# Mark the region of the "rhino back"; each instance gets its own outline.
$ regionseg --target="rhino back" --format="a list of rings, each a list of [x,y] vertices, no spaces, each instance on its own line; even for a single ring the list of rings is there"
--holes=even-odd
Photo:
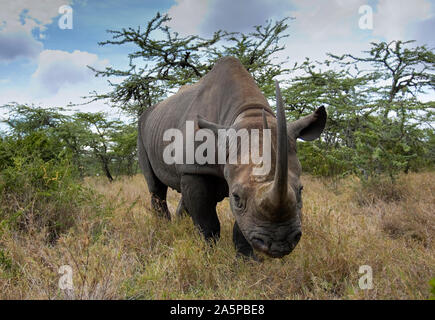
[[[267,109],[272,112],[267,101],[251,76],[236,58],[226,57],[219,60],[210,72],[194,84],[181,87],[177,93],[149,109],[141,116],[140,123],[141,136],[151,165],[156,176],[165,184],[177,190],[181,189],[179,185],[181,174],[175,165],[167,165],[163,160],[163,150],[170,142],[163,142],[163,135],[166,130],[174,128],[179,129],[185,134],[186,120],[194,121],[197,131],[197,117],[200,116],[210,121],[224,125],[230,126],[238,115],[245,110],[254,106]]]

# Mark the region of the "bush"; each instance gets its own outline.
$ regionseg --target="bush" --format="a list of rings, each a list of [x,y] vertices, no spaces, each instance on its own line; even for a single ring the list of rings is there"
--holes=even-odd
[[[354,196],[357,203],[363,206],[368,206],[373,204],[379,201],[383,201],[387,203],[401,200],[406,193],[405,186],[401,184],[395,182],[385,175],[380,175],[376,176],[370,177],[366,180],[361,178],[361,183],[354,185]]]
[[[76,170],[71,164],[69,155],[57,149],[56,143],[42,133],[36,133],[21,139],[10,139],[1,141],[0,148],[0,157],[3,161],[0,166],[0,227],[29,231],[35,228],[39,230],[46,229],[49,242],[55,239],[62,233],[69,229],[74,223],[75,212],[79,211],[81,206],[89,197],[89,192],[78,183]]]
[[[311,143],[298,142],[298,156],[302,166],[303,171],[311,174],[315,176],[326,177],[342,177],[352,172],[352,166],[350,160],[352,151],[344,147],[338,148],[330,148],[322,147],[321,142]]]

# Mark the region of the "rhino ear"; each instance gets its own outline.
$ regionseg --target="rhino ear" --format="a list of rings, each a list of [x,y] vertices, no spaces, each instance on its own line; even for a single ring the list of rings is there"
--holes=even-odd
[[[287,124],[287,130],[289,137],[300,138],[306,141],[311,141],[317,139],[320,135],[324,129],[326,124],[327,114],[324,106],[321,106],[314,112],[312,114]]]
[[[227,127],[222,125],[211,122],[207,120],[206,120],[200,116],[198,116],[198,127],[201,129],[209,129],[217,136],[219,128],[220,129],[228,129]]]

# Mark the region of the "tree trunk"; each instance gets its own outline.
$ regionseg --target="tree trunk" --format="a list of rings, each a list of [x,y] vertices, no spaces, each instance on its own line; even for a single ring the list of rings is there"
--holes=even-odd
[[[110,182],[112,182],[114,180],[110,172],[109,166],[108,163],[108,159],[102,155],[100,155],[101,165],[102,163],[102,168],[105,174],[109,181]]]
[[[109,182],[112,182],[114,180],[110,172],[107,162],[105,161],[103,164],[103,171],[105,172],[107,179],[108,177]]]

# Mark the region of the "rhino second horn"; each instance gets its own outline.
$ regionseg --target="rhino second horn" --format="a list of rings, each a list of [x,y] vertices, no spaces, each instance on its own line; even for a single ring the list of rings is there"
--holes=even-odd
[[[269,127],[267,121],[265,109],[262,109],[263,126],[263,129],[269,129]]]

